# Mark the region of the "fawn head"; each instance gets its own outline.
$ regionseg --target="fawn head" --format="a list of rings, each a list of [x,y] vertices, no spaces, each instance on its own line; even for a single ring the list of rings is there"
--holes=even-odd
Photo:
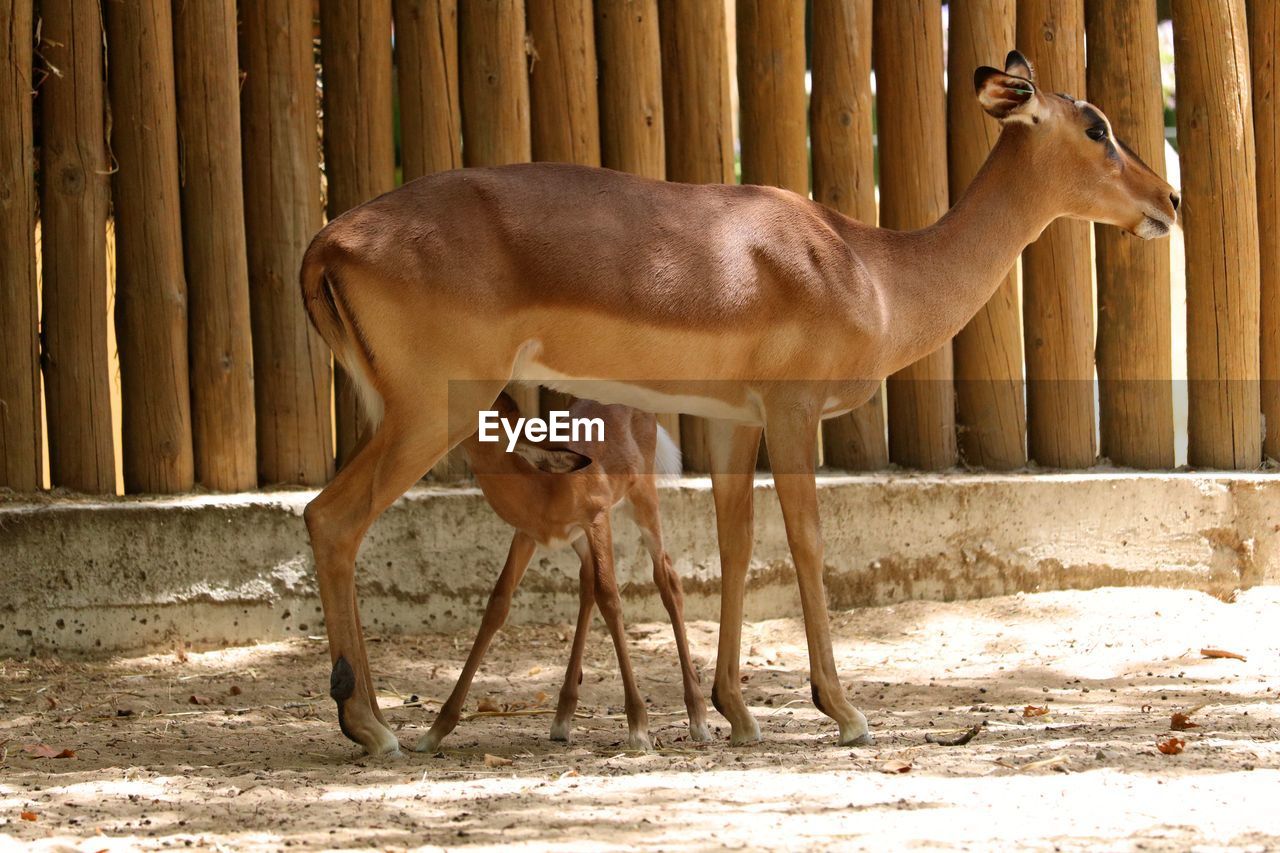
[[[1066,94],[1044,95],[1036,86],[1034,69],[1018,51],[1011,51],[1003,71],[986,66],[976,69],[974,81],[977,98],[986,112],[1001,122],[1007,130],[1017,127],[1023,144],[1029,148],[1030,169],[1053,177],[1067,216],[1114,225],[1145,239],[1167,236],[1176,220],[1181,195],[1115,136],[1109,120],[1097,107]]]

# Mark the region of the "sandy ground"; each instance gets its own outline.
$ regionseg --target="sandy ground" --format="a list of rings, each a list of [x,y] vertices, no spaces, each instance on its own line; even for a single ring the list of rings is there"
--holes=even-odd
[[[810,706],[802,629],[795,619],[749,624],[744,631],[744,692],[762,725],[762,745],[730,748],[727,725],[712,711],[717,740],[703,747],[687,742],[673,645],[665,624],[633,626],[633,651],[659,745],[652,754],[624,754],[620,687],[605,634],[599,624],[588,656],[580,724],[569,746],[548,741],[549,715],[490,717],[463,722],[439,754],[370,761],[339,736],[327,689],[328,659],[321,639],[83,664],[48,660],[0,662],[0,843],[38,844],[49,849],[410,847],[649,848],[950,848],[1265,849],[1280,845],[1280,715],[1273,699],[1280,689],[1280,588],[1249,590],[1230,605],[1194,592],[1140,589],[1038,594],[960,603],[917,603],[834,615],[837,660],[850,695],[871,720],[876,746],[852,749],[834,745],[834,728]],[[459,669],[470,637],[433,635],[382,640],[371,645],[383,707],[407,744],[426,728]],[[500,637],[468,703],[516,707],[553,703],[568,645],[568,628],[553,625],[509,630]],[[709,692],[716,626],[696,622],[690,635]],[[1174,711],[1191,711],[1182,754],[1160,754]],[[986,723],[967,746],[941,746],[924,740]],[[1204,659],[1201,647],[1223,647],[1249,660]],[[1046,716],[1024,717],[1027,705],[1049,708]],[[39,744],[74,757],[40,757]]]

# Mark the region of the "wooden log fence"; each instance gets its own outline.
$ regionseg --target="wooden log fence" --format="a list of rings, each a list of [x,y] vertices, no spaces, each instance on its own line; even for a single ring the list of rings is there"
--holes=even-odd
[[[45,379],[50,485],[85,493],[114,494],[116,483],[108,337],[108,277],[106,247],[110,173],[105,134],[105,99],[101,8],[95,0],[46,0],[42,4],[42,53],[49,66],[59,70],[45,79],[40,96],[43,131],[42,160],[43,371]],[[256,474],[240,488],[256,486]]]
[[[875,224],[878,217],[875,190],[873,99],[870,80],[872,67],[872,0],[812,0],[812,16],[810,126],[814,199],[862,222]],[[854,470],[878,470],[886,467],[889,461],[883,395],[879,389],[871,400],[851,413],[826,421],[822,427],[825,463],[835,468]]]
[[[1018,274],[1012,269],[991,299],[953,340],[958,450],[965,466],[995,470],[1016,469],[1026,464],[1026,418]],[[998,64],[1014,41],[1016,7],[1013,0],[951,0],[949,11],[948,79],[966,82],[978,66]],[[949,195],[954,205],[977,173],[998,136],[1000,126],[975,105],[971,86],[951,85],[947,94],[947,140]]]
[[[951,0],[945,35],[941,1],[737,0],[372,0],[366,3],[210,0],[206,3],[0,0],[0,115],[0,373],[0,487],[27,492],[49,485],[90,493],[226,490],[327,481],[359,438],[353,395],[309,324],[297,293],[297,266],[312,235],[331,217],[405,181],[450,168],[548,160],[603,166],[679,182],[733,182],[738,151],[743,182],[787,187],[861,220],[899,229],[929,225],[966,189],[994,142],[999,126],[978,109],[968,82],[976,65],[997,63],[1015,45],[1035,63],[1042,89],[1088,98],[1109,114],[1115,133],[1158,172],[1166,146],[1155,0]],[[1027,463],[1080,470],[1102,456],[1117,466],[1170,470],[1180,453],[1174,417],[1175,331],[1170,329],[1172,277],[1185,273],[1187,292],[1188,460],[1197,467],[1252,469],[1280,456],[1280,12],[1274,4],[1229,0],[1178,0],[1172,9],[1187,268],[1173,271],[1167,241],[1140,242],[1110,227],[1063,221],[1052,225],[955,341],[889,379],[887,396],[824,425],[824,459],[832,468],[1019,469]],[[666,417],[692,472],[708,467],[702,423]],[[111,410],[117,357],[121,385],[122,479],[117,483]],[[563,404],[566,397],[518,389],[526,412]],[[110,350],[108,309],[114,292],[118,354]],[[464,474],[453,460],[436,469],[449,480]],[[742,144],[734,146],[734,79]]]
[[[881,188],[880,225],[901,230],[926,227],[948,210],[945,92],[943,86],[942,16],[940,0],[923,0],[919,3],[876,3],[874,17]],[[890,377],[887,384],[890,459],[901,465],[929,470],[950,468],[957,463],[952,348],[950,343]]]

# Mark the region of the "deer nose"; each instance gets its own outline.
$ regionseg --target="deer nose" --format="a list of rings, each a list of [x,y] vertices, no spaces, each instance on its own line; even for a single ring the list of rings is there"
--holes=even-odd
[[[1176,213],[1180,206],[1180,200],[1181,198],[1179,193],[1175,191],[1170,193],[1169,198],[1175,212]]]

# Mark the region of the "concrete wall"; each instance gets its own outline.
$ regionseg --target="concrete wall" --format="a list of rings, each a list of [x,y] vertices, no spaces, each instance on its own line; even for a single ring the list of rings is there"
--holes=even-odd
[[[1090,472],[1069,474],[828,476],[820,479],[829,597],[834,609],[920,598],[952,599],[1037,590],[1140,584],[1200,588],[1226,597],[1233,589],[1280,580],[1280,478],[1267,474],[1151,474]],[[192,644],[220,644],[324,633],[302,513],[313,492],[290,492],[152,499],[0,501],[0,656],[90,653],[163,646],[179,637]],[[363,621],[368,633],[458,630],[469,637],[505,556],[510,534],[475,489],[419,488],[397,503],[372,527],[357,565]],[[684,583],[689,619],[717,618],[718,564],[708,480],[689,478],[663,491],[666,543]],[[770,482],[757,485],[756,547],[746,607],[750,619],[799,613],[781,516]],[[570,621],[576,608],[577,562],[570,550],[538,554],[515,602],[514,621]],[[635,527],[619,519],[615,542],[628,619],[664,619]]]

